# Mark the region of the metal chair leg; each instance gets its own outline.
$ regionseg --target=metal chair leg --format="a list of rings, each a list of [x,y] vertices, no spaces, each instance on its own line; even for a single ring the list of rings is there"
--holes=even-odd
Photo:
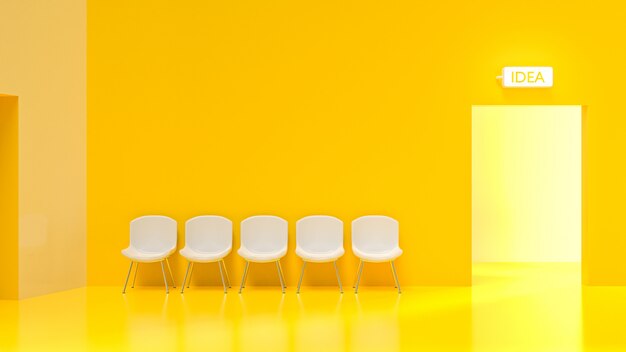
[[[333,262],[336,273],[337,278],[340,290],[340,293],[343,293],[342,283],[339,274],[339,272],[336,261]]]
[[[278,263],[279,271],[282,278],[283,283],[283,287],[286,289],[287,288],[286,284],[286,280],[284,276],[284,272],[283,272],[281,263],[279,258]]]
[[[400,294],[401,293],[401,289],[397,275],[397,273],[395,269],[394,261],[391,261],[391,263],[392,271],[394,276],[394,280],[398,289],[398,293]]]
[[[285,287],[283,283],[283,278],[281,272],[279,261],[276,261],[276,265],[279,278],[281,286],[282,293],[284,294],[285,292]]]
[[[131,261],[129,269],[127,276],[122,293],[125,294],[126,289],[127,285],[133,265],[133,262]]]
[[[174,278],[172,272],[169,262],[170,261],[166,258],[165,260],[167,264],[169,273],[170,273],[170,276],[172,280],[172,287],[175,288],[176,288],[176,286]]]
[[[135,274],[134,272],[134,277],[131,288],[134,288],[136,279],[139,266],[139,263],[136,263]]]
[[[305,269],[307,262],[305,261],[304,260],[301,272],[301,274],[298,285],[296,294],[299,294],[305,270]]]
[[[227,281],[229,289],[230,288],[232,287],[230,281],[229,277],[224,260],[222,258],[221,263],[222,267],[223,266],[224,271]]]
[[[361,259],[359,262],[359,267],[358,265],[357,270],[355,274],[355,278],[353,282],[352,288],[354,289],[356,286],[356,280],[358,277],[360,267]]]
[[[249,264],[249,262],[247,262],[248,267],[247,268],[248,272],[246,272],[246,276],[243,283],[243,288],[246,288],[247,280],[248,273],[250,269]]]
[[[218,260],[218,265],[222,282],[225,295],[227,292],[226,284],[225,282],[221,264],[220,264]]]
[[[161,261],[162,272],[165,284],[166,290],[166,294],[169,294],[169,289],[166,277],[163,261]]]
[[[247,275],[249,266],[249,262],[247,261],[246,260],[246,264],[242,278],[239,293],[241,294],[242,292],[243,287],[244,289],[246,278],[247,280]]]
[[[192,261],[191,266],[191,270],[189,274],[189,279],[187,283],[187,288],[191,287],[190,286],[190,283],[191,281],[194,268],[194,264]]]
[[[188,265],[184,279],[183,285],[182,286],[181,293],[184,293],[184,291],[188,276],[192,262],[189,262]]]
[[[358,292],[359,285],[362,273],[362,271],[364,266],[364,262],[361,260],[358,274],[357,279],[355,285],[355,294],[359,293]]]

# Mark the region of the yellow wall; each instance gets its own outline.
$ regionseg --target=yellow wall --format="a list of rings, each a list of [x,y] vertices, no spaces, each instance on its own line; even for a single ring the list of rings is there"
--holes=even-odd
[[[471,105],[587,105],[583,131],[584,154],[583,167],[583,260],[584,282],[592,284],[626,284],[626,219],[622,205],[626,195],[626,169],[622,160],[626,149],[623,90],[626,71],[619,69],[626,61],[625,26],[626,6],[615,1],[554,3],[532,0],[523,3],[481,0],[469,2],[291,1],[109,1],[89,1],[88,14],[88,179],[88,284],[122,284],[128,263],[118,252],[128,244],[128,222],[136,216],[152,213],[171,215],[181,223],[195,215],[216,212],[237,222],[252,214],[271,213],[287,218],[292,229],[290,251],[285,264],[289,284],[295,283],[300,263],[294,256],[293,225],[299,217],[316,213],[334,214],[347,222],[363,214],[381,213],[396,217],[401,223],[401,245],[406,252],[398,262],[400,280],[405,284],[465,285],[471,282]],[[543,90],[503,90],[494,79],[506,65],[553,65],[556,86]],[[370,267],[364,272],[364,284],[393,282],[387,266]],[[261,267],[249,277],[253,283],[276,283],[275,272]],[[349,249],[341,264],[344,280],[352,280],[356,263]],[[334,283],[330,266],[308,279],[308,283]],[[139,276],[144,283],[161,283],[157,265]],[[234,254],[226,261],[238,282],[243,261]],[[184,261],[175,257],[175,274],[181,282]]]
[[[0,267],[3,273],[3,278],[0,282],[0,299],[18,299],[18,97],[0,94],[0,223]]]
[[[86,280],[86,224],[86,105],[86,2],[82,0],[69,0],[49,1],[23,0],[19,1],[3,1],[0,5],[0,92],[19,95],[19,294],[22,298],[83,286]]]

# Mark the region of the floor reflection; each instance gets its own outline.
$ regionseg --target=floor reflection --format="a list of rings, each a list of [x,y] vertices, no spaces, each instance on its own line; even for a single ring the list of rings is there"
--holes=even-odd
[[[495,351],[511,350],[512,346],[522,347],[526,351],[577,351],[581,350],[580,263],[523,264],[519,263],[474,264],[474,274],[481,278],[475,284],[472,290],[472,325],[474,350],[483,351]]]
[[[398,308],[401,296],[392,291],[383,292],[379,288],[376,293],[369,290],[366,292],[361,291],[358,295],[354,295],[354,300],[356,306],[349,324],[349,333],[345,335],[350,338],[350,349],[356,351],[400,351],[400,326]]]
[[[626,287],[593,287],[585,286],[582,290],[583,343],[584,351],[626,351]]]
[[[474,287],[405,287],[401,296],[391,287],[362,287],[357,296],[350,291],[340,294],[336,287],[304,287],[299,296],[291,286],[284,296],[278,287],[248,287],[240,296],[234,288],[224,295],[221,287],[193,287],[182,295],[175,291],[166,296],[162,287],[138,287],[121,296],[119,287],[89,287],[21,301],[0,301],[0,350],[5,351],[145,351],[268,351],[587,351],[626,351],[626,287],[581,287],[579,264],[554,263],[549,264],[479,264],[474,267],[475,278]]]
[[[397,309],[400,314],[400,333],[401,339],[400,344],[403,350],[410,348],[425,351],[467,351],[472,349],[472,311],[471,307],[472,291],[470,287],[418,287],[412,289],[410,295],[405,295],[403,287],[402,298]]]

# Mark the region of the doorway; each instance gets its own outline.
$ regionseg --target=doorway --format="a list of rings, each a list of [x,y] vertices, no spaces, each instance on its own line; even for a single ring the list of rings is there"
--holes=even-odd
[[[495,351],[522,339],[528,344],[530,350],[553,350],[565,341],[573,341],[566,349],[576,350],[578,341],[570,336],[580,336],[581,296],[580,297],[582,230],[582,106],[473,106],[472,111],[472,243],[473,249],[472,286],[472,339],[475,346],[489,346]],[[525,339],[526,336],[538,336],[533,340]]]
[[[474,263],[504,262],[508,263],[531,262],[581,262],[581,208],[582,188],[581,177],[582,157],[581,142],[582,106],[472,106],[472,254]]]

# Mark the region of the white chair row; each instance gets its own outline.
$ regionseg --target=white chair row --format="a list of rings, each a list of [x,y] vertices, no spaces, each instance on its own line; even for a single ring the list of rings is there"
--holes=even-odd
[[[232,251],[232,221],[224,217],[212,215],[204,215],[189,219],[185,225],[185,246],[179,253],[189,261],[181,291],[184,292],[185,284],[189,287],[195,263],[208,263],[217,262],[224,290],[231,286],[224,259]],[[168,259],[176,250],[177,242],[177,224],[175,220],[165,216],[151,215],[134,219],[130,225],[130,246],[121,251],[131,262],[123,291],[124,294],[134,265],[136,265],[132,286],[134,287],[137,274],[140,263],[160,263],[167,294],[169,289],[163,262],[167,264],[173,287],[176,287]],[[240,294],[246,284],[250,263],[275,263],[283,294],[285,293],[286,285],[280,261],[287,253],[288,237],[288,222],[280,217],[263,215],[250,217],[242,221],[240,230],[241,244],[238,253],[246,262],[239,290]],[[394,261],[403,253],[399,246],[399,226],[395,219],[385,216],[372,215],[358,218],[352,222],[352,251],[360,260],[354,287],[357,294],[365,262],[379,263],[390,262],[395,283],[399,293],[402,293],[395,268]],[[304,260],[297,290],[299,294],[307,263],[333,263],[340,291],[344,293],[336,261],[344,254],[343,237],[343,222],[334,216],[316,215],[299,219],[296,224],[296,255]]]

